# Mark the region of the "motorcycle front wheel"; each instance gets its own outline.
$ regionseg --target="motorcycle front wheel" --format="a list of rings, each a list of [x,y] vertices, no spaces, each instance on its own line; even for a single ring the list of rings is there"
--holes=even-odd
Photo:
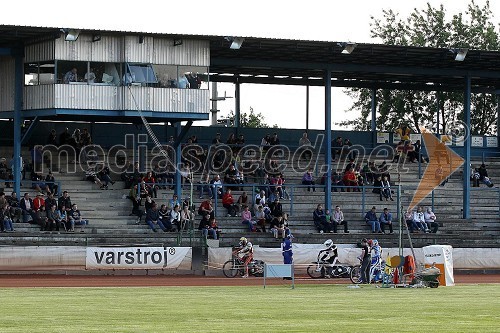
[[[240,268],[238,266],[235,260],[233,259],[234,260],[229,260],[224,263],[223,268],[223,274],[227,277],[229,278],[233,278],[237,275]]]
[[[324,266],[323,268],[322,266],[320,271],[316,271],[317,267],[317,265],[309,265],[307,269],[307,273],[310,277],[314,279],[323,278],[324,276]]]
[[[350,278],[351,282],[355,284],[357,284],[361,283],[361,268],[358,264],[351,269]]]

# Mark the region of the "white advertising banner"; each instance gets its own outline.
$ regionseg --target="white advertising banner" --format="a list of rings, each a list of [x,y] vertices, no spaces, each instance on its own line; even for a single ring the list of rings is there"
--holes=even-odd
[[[422,141],[421,134],[410,134],[410,140],[413,144],[414,143],[419,140],[420,141]]]
[[[481,136],[472,136],[471,139],[471,146],[474,147],[483,147],[484,143],[484,138]]]
[[[495,137],[487,137],[486,140],[486,146],[489,147],[498,147],[498,139],[495,135]]]
[[[389,143],[390,135],[390,133],[378,132],[377,133],[377,143],[380,144]]]
[[[445,286],[454,286],[453,265],[453,250],[452,246],[446,245],[430,245],[422,248],[424,256],[424,263],[426,268],[434,266],[440,270],[441,274],[439,278],[440,285]]]
[[[86,252],[86,269],[191,269],[192,251],[191,247],[87,247]]]

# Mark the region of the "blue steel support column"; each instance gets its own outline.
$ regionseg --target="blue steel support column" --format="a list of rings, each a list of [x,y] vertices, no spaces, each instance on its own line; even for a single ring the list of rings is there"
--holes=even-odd
[[[240,124],[240,112],[241,114],[240,105],[240,86],[239,77],[237,77],[235,83],[235,112],[234,125],[236,133],[236,135],[238,135]]]
[[[23,97],[23,55],[15,55],[15,77],[14,106],[14,139],[13,137],[14,145],[14,168],[13,172],[14,180],[14,190],[16,193],[18,198],[20,198],[21,169],[21,131],[22,117],[21,112]]]
[[[464,120],[466,127],[466,131],[464,143],[464,154],[465,154],[464,158],[465,160],[463,168],[463,218],[467,219],[470,218],[470,169],[471,147],[470,129],[471,123],[470,105],[471,101],[470,94],[471,96],[471,81],[470,76],[466,76],[465,80],[464,103]]]
[[[374,87],[371,91],[371,122],[372,142],[372,147],[375,148],[377,140],[376,139],[376,115],[377,99],[376,92],[377,92],[375,88]]]
[[[175,158],[176,169],[175,178],[175,192],[178,196],[178,199],[181,200],[181,193],[182,189],[181,184],[181,177],[180,170],[182,157],[181,159],[181,145],[179,141],[179,144],[175,146],[176,151]],[[176,122],[175,125],[176,139],[180,137],[181,131],[181,122]]]
[[[331,195],[331,187],[332,183],[331,178],[331,142],[332,140],[331,125],[331,72],[332,71],[328,70],[325,73],[325,134],[326,138],[325,164],[327,167],[327,172],[325,182],[325,209],[331,209],[331,202],[332,204]]]

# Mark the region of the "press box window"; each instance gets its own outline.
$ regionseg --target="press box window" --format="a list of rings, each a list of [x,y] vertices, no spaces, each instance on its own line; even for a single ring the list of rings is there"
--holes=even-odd
[[[126,64],[126,69],[124,77],[124,84],[131,84],[150,85],[157,84],[158,82],[155,72],[151,64]]]

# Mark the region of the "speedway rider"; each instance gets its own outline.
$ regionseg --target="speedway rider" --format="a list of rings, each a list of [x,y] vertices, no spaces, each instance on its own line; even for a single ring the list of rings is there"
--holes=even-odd
[[[233,252],[233,254],[237,255],[241,260],[242,261],[245,268],[245,275],[241,276],[244,278],[248,278],[248,264],[252,261],[253,257],[253,247],[252,243],[248,241],[246,237],[241,237],[240,240],[238,247]]]
[[[318,264],[316,271],[321,271],[320,263],[323,263],[325,268],[325,278],[330,278],[331,272],[332,274],[332,269],[337,261],[338,257],[338,252],[336,247],[331,239],[329,239],[324,242],[325,249],[320,250],[318,254],[317,260]]]

